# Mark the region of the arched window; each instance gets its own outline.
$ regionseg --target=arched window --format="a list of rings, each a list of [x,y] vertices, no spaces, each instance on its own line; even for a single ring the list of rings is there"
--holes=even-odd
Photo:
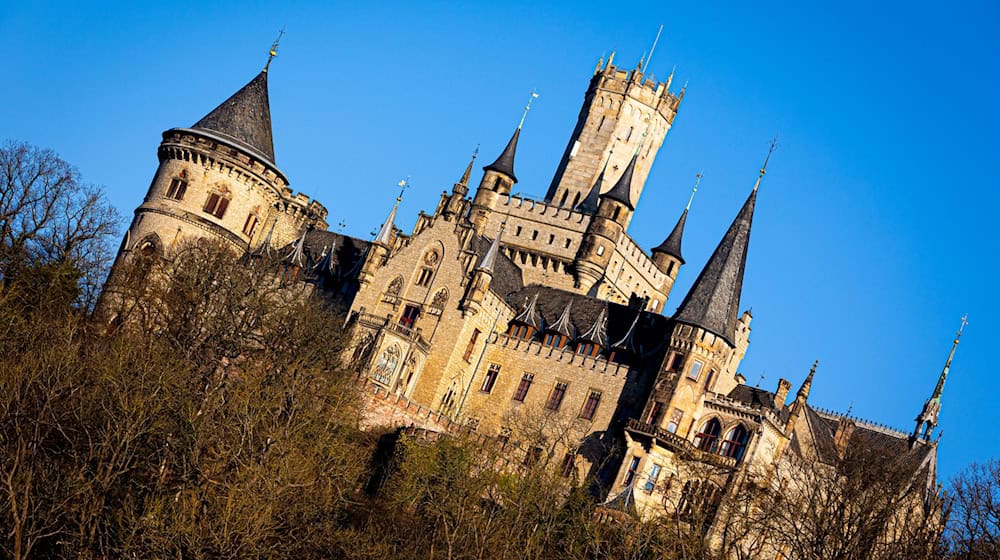
[[[565,191],[564,191],[559,204],[560,207],[564,207],[568,196],[568,190],[567,190]]]
[[[723,455],[738,460],[742,458],[747,443],[749,439],[749,431],[741,424],[728,432],[722,444],[720,452]]]
[[[721,425],[717,418],[713,418],[703,426],[700,433],[695,436],[694,445],[699,449],[714,453],[717,449],[719,437],[721,432]]]
[[[581,194],[580,192],[577,192],[574,196],[572,207],[573,208],[575,209],[578,205],[580,200]]]

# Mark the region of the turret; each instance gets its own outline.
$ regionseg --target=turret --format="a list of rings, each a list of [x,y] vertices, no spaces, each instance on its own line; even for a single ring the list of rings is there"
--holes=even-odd
[[[484,167],[484,174],[473,201],[469,219],[473,224],[477,233],[482,234],[490,213],[496,209],[501,198],[510,195],[513,186],[517,181],[514,171],[514,163],[518,141],[522,127],[533,100],[538,95],[533,92],[525,108],[519,124],[500,156],[492,163]]]
[[[696,182],[688,202],[674,227],[661,244],[651,250],[653,264],[666,276],[659,289],[665,296],[669,296],[672,287],[679,273],[679,269],[685,262],[682,253],[682,239],[687,217],[702,174],[698,173],[696,177]]]
[[[394,206],[369,247],[359,275],[359,281],[362,286],[367,285],[371,280],[376,270],[382,266],[385,262],[395,237],[395,227],[394,222],[398,208],[402,198],[402,192],[396,199]]]
[[[941,405],[943,390],[960,338],[967,323],[967,316],[963,316],[960,328],[957,332],[945,364],[939,376],[938,381],[930,398],[924,404],[922,411],[915,419],[916,423],[915,429],[911,437],[911,442],[918,439],[929,440],[935,427],[937,426]]]
[[[638,156],[634,155],[614,186],[606,192],[600,195],[596,213],[588,225],[575,259],[575,286],[588,291],[600,279],[607,269],[616,246],[631,217],[634,207],[631,197],[631,185]]]
[[[501,223],[499,230],[474,272],[465,299],[464,310],[472,313],[476,313],[491,285],[494,276],[496,263],[500,249],[501,240],[505,224]]]
[[[465,198],[469,191],[468,183],[474,163],[478,155],[478,146],[472,156],[460,180],[454,184],[450,195],[446,194],[442,196],[442,202],[440,211],[445,220],[450,221],[456,216],[462,215],[465,209]]]
[[[796,422],[801,415],[806,405],[815,373],[818,366],[818,360],[815,360],[806,378],[798,391],[795,399],[791,405],[788,418],[786,422],[785,430],[786,434],[791,435]]]

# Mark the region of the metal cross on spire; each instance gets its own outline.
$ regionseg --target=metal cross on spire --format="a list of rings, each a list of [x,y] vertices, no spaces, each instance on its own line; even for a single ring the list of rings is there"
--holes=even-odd
[[[698,190],[699,185],[701,180],[703,176],[703,172],[696,173],[696,180],[694,185],[688,202],[685,208],[686,211],[689,211],[695,195]]]
[[[278,54],[277,50],[281,39],[285,33],[285,27],[283,26],[268,52],[268,59],[263,71],[267,72],[272,61]]]
[[[760,185],[761,181],[763,177],[766,173],[767,166],[770,158],[773,153],[777,148],[779,146],[777,136],[776,136],[771,140],[769,149],[767,155],[761,168],[758,177],[754,186],[753,191],[756,192]]]
[[[529,99],[526,105],[518,126],[519,131],[522,127],[527,115],[531,107],[533,100],[538,98],[539,94],[534,89],[530,95]]]

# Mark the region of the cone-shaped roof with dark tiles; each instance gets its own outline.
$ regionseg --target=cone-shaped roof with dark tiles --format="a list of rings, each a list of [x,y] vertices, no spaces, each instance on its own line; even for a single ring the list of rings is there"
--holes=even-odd
[[[681,252],[683,232],[685,225],[688,212],[686,208],[682,213],[678,221],[673,229],[666,239],[658,246],[652,249],[653,252],[661,252],[674,257],[679,260],[681,264],[685,263]]]
[[[514,171],[514,162],[516,150],[520,132],[520,127],[514,133],[505,148],[496,161],[484,167],[484,171],[494,171],[510,177],[515,184],[517,181]]]
[[[614,186],[606,192],[600,195],[601,198],[606,198],[617,201],[627,206],[630,210],[634,210],[634,206],[631,199],[631,184],[637,159],[638,153],[636,153],[629,162],[624,171]]]
[[[267,81],[267,70],[261,72],[247,84],[196,123],[191,128],[212,131],[234,141],[239,147],[248,148],[253,152],[266,157],[269,162],[274,163],[274,153]]]
[[[725,339],[730,345],[734,345],[736,323],[741,294],[751,227],[757,192],[755,188],[748,198],[682,302],[674,316],[678,322],[698,326]]]

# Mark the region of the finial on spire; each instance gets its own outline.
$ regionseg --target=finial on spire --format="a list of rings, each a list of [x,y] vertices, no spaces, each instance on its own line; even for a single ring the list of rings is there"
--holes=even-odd
[[[700,184],[700,181],[703,176],[703,172],[696,173],[696,180],[694,185],[688,202],[685,208],[685,212],[689,210],[693,201],[693,199],[697,191]]]
[[[530,95],[529,99],[524,109],[521,119],[517,128],[520,130],[523,125],[529,110],[530,110],[531,106],[533,100],[539,97],[539,95],[534,89]]]
[[[264,72],[268,71],[271,61],[276,57],[277,57],[279,44],[282,37],[285,33],[285,27],[283,26],[274,42],[273,42],[268,54],[268,59],[263,70]]]
[[[769,149],[762,166],[759,172],[759,174],[754,186],[753,191],[756,192],[760,185],[762,179],[765,174],[769,159],[778,146],[777,136],[775,136],[770,143]]]
[[[674,77],[676,69],[676,63],[672,68],[670,73],[667,79],[665,88],[668,92],[672,82],[672,81]]]
[[[406,189],[410,187],[409,180],[411,176],[407,175],[406,177],[398,182],[397,185],[400,189],[400,192],[396,200],[397,205],[402,199],[404,193]]]
[[[473,152],[469,163],[460,180],[458,184],[461,185],[467,186],[471,173],[474,163],[478,155],[479,151],[479,144],[478,144]]]
[[[663,29],[663,24],[661,24],[658,31],[651,48],[649,52],[649,56],[646,60],[646,66],[649,67],[659,39]]]

